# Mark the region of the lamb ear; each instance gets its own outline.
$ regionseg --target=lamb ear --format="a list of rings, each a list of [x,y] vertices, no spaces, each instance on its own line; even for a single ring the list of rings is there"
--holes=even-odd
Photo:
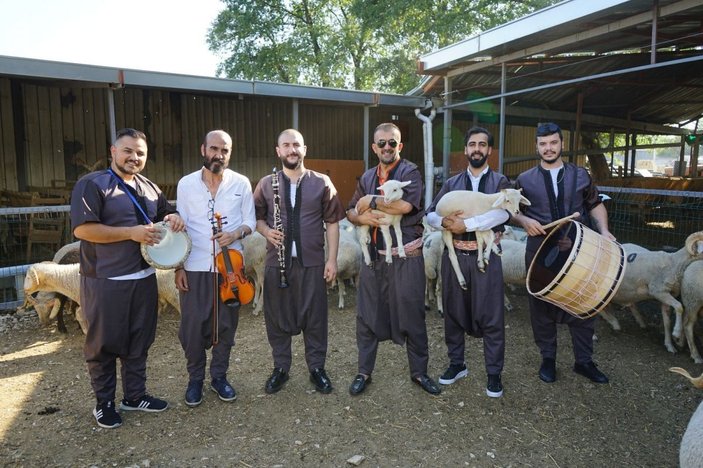
[[[399,184],[401,185],[399,186],[404,187],[408,185],[412,182],[410,181],[406,181]]]
[[[506,195],[504,191],[501,191],[500,195],[499,196],[494,203],[493,202],[492,208],[497,208],[501,206],[504,202],[506,199]]]
[[[531,206],[531,202],[525,197],[521,195],[519,203],[527,206]]]

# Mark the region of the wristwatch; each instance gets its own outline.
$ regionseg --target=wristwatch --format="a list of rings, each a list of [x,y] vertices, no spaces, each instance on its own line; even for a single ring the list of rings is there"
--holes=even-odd
[[[247,235],[247,233],[245,229],[243,228],[241,228],[240,231],[241,232],[240,239],[244,239]]]
[[[374,199],[373,197],[370,203],[369,202],[369,207],[374,210],[377,209],[377,205],[375,197]]]

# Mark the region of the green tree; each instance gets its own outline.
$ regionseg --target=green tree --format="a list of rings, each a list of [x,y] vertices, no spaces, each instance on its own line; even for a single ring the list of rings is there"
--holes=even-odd
[[[419,55],[504,23],[556,2],[552,0],[499,1],[495,0],[398,0],[391,2],[372,0],[223,0],[225,7],[214,21],[208,35],[209,48],[223,57],[217,73],[228,77],[390,92],[405,92],[419,84],[421,77],[416,74],[416,60]]]

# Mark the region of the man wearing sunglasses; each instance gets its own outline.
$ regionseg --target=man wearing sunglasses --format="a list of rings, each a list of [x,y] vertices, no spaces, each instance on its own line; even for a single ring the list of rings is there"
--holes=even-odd
[[[503,175],[491,170],[488,164],[494,141],[492,134],[483,127],[472,127],[467,131],[464,141],[468,166],[466,170],[448,179],[444,184],[427,211],[428,224],[436,228],[452,231],[454,247],[461,270],[469,285],[469,291],[463,290],[450,263],[447,250],[443,254],[441,274],[445,337],[450,365],[438,380],[441,385],[450,385],[469,374],[465,361],[465,334],[483,338],[484,358],[487,375],[486,395],[495,398],[502,397],[503,389],[501,377],[504,362],[505,342],[504,311],[504,286],[501,259],[492,253],[483,272],[478,270],[477,259],[476,231],[494,230],[498,241],[504,229],[503,225],[509,218],[507,211],[498,209],[470,218],[463,219],[460,212],[444,217],[439,216],[435,211],[437,203],[446,193],[456,190],[464,190],[492,194],[510,186],[509,180]]]
[[[516,188],[522,188],[522,194],[531,201],[531,206],[522,206],[523,212],[513,217],[528,233],[525,264],[529,266],[547,233],[542,226],[575,212],[581,213],[581,222],[592,227],[609,240],[616,240],[608,228],[607,212],[598,195],[598,191],[586,170],[562,160],[563,136],[560,127],[552,122],[538,125],[536,136],[536,148],[540,161],[539,165],[520,174],[516,182]],[[551,383],[556,380],[557,324],[567,324],[572,338],[575,361],[573,371],[597,383],[608,383],[608,379],[592,361],[595,317],[584,319],[573,316],[560,308],[530,295],[529,304],[533,336],[543,358],[538,377],[544,382]]]
[[[412,382],[430,394],[437,395],[442,389],[427,375],[428,355],[428,341],[425,321],[424,298],[425,279],[422,249],[423,186],[421,173],[416,165],[400,158],[402,146],[400,129],[392,123],[382,123],[374,131],[372,148],[379,160],[378,166],[367,170],[360,179],[347,211],[347,217],[354,225],[371,225],[371,242],[369,249],[372,259],[372,266],[361,265],[357,298],[356,336],[358,351],[358,374],[350,385],[349,391],[351,395],[360,395],[371,382],[379,342],[391,339],[395,343],[406,346]],[[384,245],[378,226],[382,215],[373,214],[372,209],[403,216],[401,222],[402,240],[407,258],[399,258],[396,253],[397,241],[394,236],[394,245]],[[403,198],[386,205],[381,200],[378,189],[386,180],[411,181],[404,189]],[[389,248],[393,249],[393,262],[388,265],[382,257]]]

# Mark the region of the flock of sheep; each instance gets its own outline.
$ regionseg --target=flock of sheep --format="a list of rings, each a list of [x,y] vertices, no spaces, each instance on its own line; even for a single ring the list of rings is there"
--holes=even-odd
[[[634,244],[623,244],[627,265],[622,282],[610,305],[599,314],[616,330],[620,330],[620,324],[612,313],[613,304],[629,308],[640,327],[646,326],[635,304],[640,301],[655,300],[660,302],[666,350],[675,353],[674,339],[680,349],[688,345],[693,362],[703,365],[703,361],[694,338],[694,326],[703,313],[703,230],[689,235],[683,247],[675,252],[651,251]],[[26,299],[34,307],[43,325],[56,320],[60,330],[65,331],[63,312],[65,302],[74,302],[74,316],[85,333],[86,328],[79,304],[78,241],[65,246],[56,253],[53,261],[34,264],[27,270],[24,286]],[[343,309],[347,281],[354,284],[366,255],[362,253],[368,235],[348,222],[343,220],[340,224],[340,245],[338,251],[338,308]],[[434,301],[441,315],[441,259],[445,244],[441,231],[433,231],[426,226],[422,247],[427,281],[426,292],[426,307]],[[526,276],[525,255],[526,236],[517,229],[508,228],[501,242],[503,275],[506,285],[525,285]],[[253,314],[258,315],[263,307],[262,284],[266,251],[266,239],[257,232],[243,240],[246,273],[254,280],[256,287]],[[698,466],[685,463],[694,460],[697,464],[703,457],[703,402],[692,417],[682,443],[680,454],[681,466]],[[180,312],[178,292],[175,287],[173,270],[157,270],[160,311],[170,306]],[[675,313],[675,324],[672,331],[670,313],[673,308]],[[690,380],[696,385],[703,386],[700,378]],[[511,310],[512,306],[506,296],[506,309]]]

